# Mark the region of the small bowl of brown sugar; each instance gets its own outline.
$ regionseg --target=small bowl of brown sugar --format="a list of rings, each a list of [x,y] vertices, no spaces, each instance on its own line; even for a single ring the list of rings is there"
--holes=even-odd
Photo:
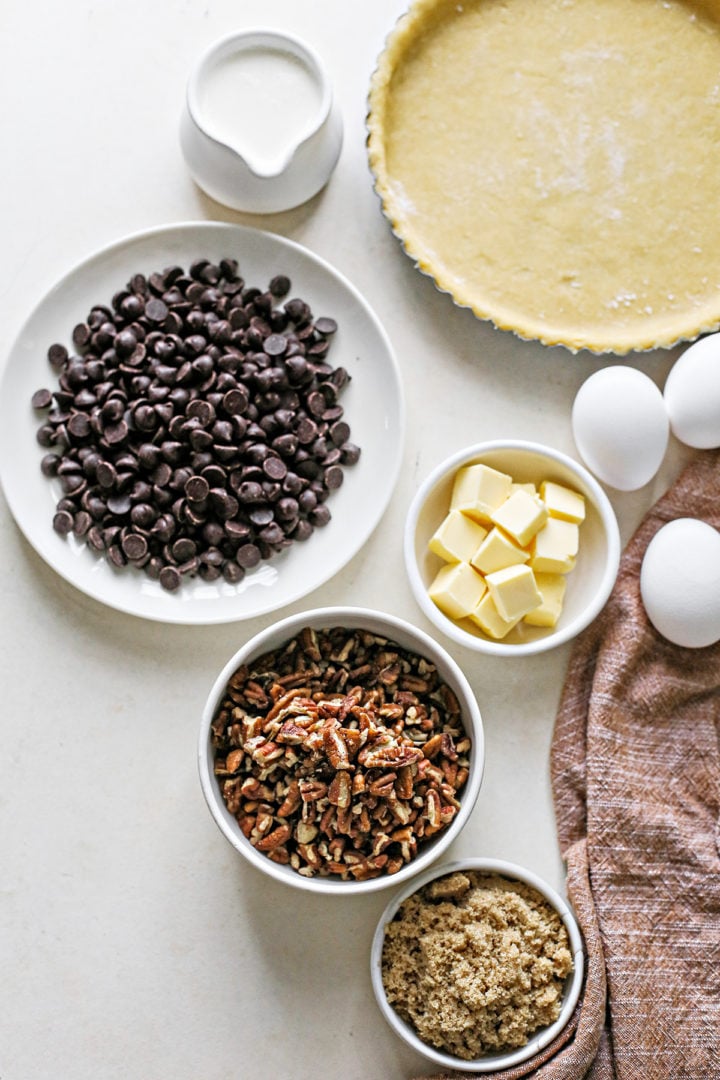
[[[553,889],[529,870],[498,859],[467,859],[431,869],[412,880],[390,903],[379,921],[371,951],[371,976],[377,1003],[393,1030],[415,1050],[440,1066],[487,1074],[518,1065],[549,1045],[569,1021],[579,998],[584,972],[584,952],[578,924],[567,905]]]

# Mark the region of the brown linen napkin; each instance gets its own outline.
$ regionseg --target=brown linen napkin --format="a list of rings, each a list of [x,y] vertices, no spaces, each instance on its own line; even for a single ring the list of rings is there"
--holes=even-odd
[[[501,1080],[530,1076],[550,1080],[720,1080],[720,643],[703,649],[683,649],[664,640],[648,622],[639,594],[639,570],[649,540],[665,522],[681,517],[698,517],[720,529],[720,452],[705,452],[692,461],[644,520],[623,555],[616,587],[603,612],[575,643],[558,712],[551,753],[551,770],[560,847],[568,869],[567,890],[584,934],[588,958],[586,986],[571,1029],[555,1045],[520,1068],[492,1074]]]

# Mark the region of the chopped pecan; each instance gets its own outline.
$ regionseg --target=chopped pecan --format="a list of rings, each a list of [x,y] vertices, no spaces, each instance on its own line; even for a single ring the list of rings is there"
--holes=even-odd
[[[267,785],[262,783],[252,775],[244,779],[240,787],[240,790],[245,799],[256,800],[261,800],[268,802],[272,799],[273,795],[272,789]]]
[[[390,772],[382,775],[371,781],[368,787],[368,791],[373,795],[385,798],[391,798],[395,792],[395,782],[398,774],[394,772]]]
[[[326,784],[318,780],[301,780],[299,783],[299,790],[301,798],[305,802],[311,802],[324,798],[327,794],[328,789]]]
[[[271,721],[290,705],[293,700],[303,695],[303,688],[295,688],[286,691],[278,696],[272,707],[265,716],[266,723]]]
[[[364,743],[363,736],[359,730],[350,728],[342,727],[338,729],[338,733],[345,743],[349,757],[354,757]]]
[[[352,782],[350,777],[347,772],[338,772],[331,782],[328,789],[328,798],[330,803],[342,809],[346,809],[350,806],[352,795]]]
[[[412,766],[403,766],[398,769],[397,775],[396,790],[396,794],[399,799],[406,800],[410,800],[413,794],[414,788],[414,782]]]
[[[288,825],[281,825],[258,840],[254,847],[261,851],[268,852],[285,844],[291,838],[291,831]]]
[[[321,661],[321,653],[319,647],[317,633],[313,628],[306,627],[301,631],[299,644],[305,655],[309,660],[316,661]]]
[[[398,744],[376,748],[370,747],[363,750],[359,756],[364,755],[362,763],[369,769],[376,768],[398,768],[410,765],[420,760],[423,756],[422,751],[412,746]]]
[[[431,825],[436,827],[440,825],[441,821],[441,801],[437,790],[432,789],[426,794],[425,801],[424,815],[428,820]]]
[[[234,773],[238,771],[241,765],[245,755],[243,749],[235,749],[230,751],[226,759],[226,768],[229,773]]]
[[[441,751],[442,743],[442,733],[437,733],[426,741],[423,747],[423,753],[426,758],[432,760]]]
[[[309,844],[315,839],[318,833],[318,828],[314,824],[310,824],[300,821],[296,827],[295,832],[295,837],[299,844]]]
[[[334,727],[326,725],[323,731],[323,745],[328,760],[334,769],[339,770],[345,770],[351,768],[347,746],[344,740]]]
[[[446,758],[454,762],[458,761],[458,755],[452,735],[448,732],[443,732],[441,736],[441,752]]]
[[[301,804],[302,800],[300,793],[298,781],[292,780],[288,787],[284,797],[277,810],[278,817],[288,817],[295,814]]]
[[[250,680],[245,683],[244,690],[244,695],[247,700],[256,707],[260,709],[266,708],[269,703],[268,697],[260,684],[254,680]]]
[[[310,843],[298,843],[298,852],[307,865],[314,870],[318,870],[322,867],[323,861],[318,852],[316,846]]]
[[[297,745],[303,743],[308,734],[305,728],[290,720],[285,720],[275,736],[276,741],[279,743]]]
[[[400,683],[402,690],[411,692],[415,694],[424,694],[428,692],[429,686],[427,679],[407,674],[402,676]]]
[[[441,765],[446,782],[454,787],[458,769],[457,763],[443,758]]]

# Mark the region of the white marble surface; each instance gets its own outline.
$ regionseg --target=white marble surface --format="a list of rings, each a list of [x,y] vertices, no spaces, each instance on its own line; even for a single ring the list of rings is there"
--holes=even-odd
[[[194,763],[199,713],[216,673],[245,638],[274,619],[209,628],[160,626],[107,610],[69,587],[33,553],[0,500],[0,563],[3,583],[0,819],[0,1075],[3,1080],[112,1080],[258,1078],[400,1078],[432,1070],[402,1046],[377,1012],[370,986],[367,955],[375,923],[389,893],[351,900],[315,898],[270,882],[240,860],[215,828],[203,803]],[[418,481],[448,453],[483,438],[529,437],[573,454],[569,407],[582,380],[605,361],[515,340],[459,310],[413,269],[381,216],[366,165],[364,143],[365,94],[373,63],[404,0],[265,0],[164,0],[7,0],[0,43],[3,167],[0,357],[4,357],[30,309],[67,269],[102,245],[155,224],[201,219],[245,222],[286,235],[326,257],[360,289],[386,326],[404,375],[408,414],[404,463],[394,499],[370,541],[340,574],[288,611],[337,603],[378,607],[428,627],[412,599],[402,565],[401,536],[405,513]],[[267,219],[234,214],[202,196],[187,175],[178,146],[177,123],[187,73],[201,50],[221,35],[259,22],[298,33],[327,63],[343,113],[346,143],[329,188],[298,210]],[[564,877],[555,836],[548,763],[553,720],[570,648],[520,662],[485,659],[451,646],[479,697],[487,740],[486,774],[476,811],[450,855],[483,854],[521,862],[562,890]],[[674,444],[657,479],[633,496],[610,493],[627,540],[643,512],[674,478],[683,455]],[[672,352],[630,359],[662,384],[673,358]]]

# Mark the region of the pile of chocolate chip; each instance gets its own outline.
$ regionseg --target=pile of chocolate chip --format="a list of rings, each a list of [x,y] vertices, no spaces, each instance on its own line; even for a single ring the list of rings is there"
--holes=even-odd
[[[350,378],[345,368],[328,365],[326,357],[337,325],[331,317],[314,318],[308,303],[296,298],[286,300],[292,284],[284,274],[272,278],[266,291],[245,284],[234,259],[197,259],[186,270],[176,265],[148,276],[136,274],[108,305],[96,304],[73,332],[73,355],[61,344],[50,345],[47,359],[58,376],[58,390],[40,389],[33,395],[32,406],[46,413],[36,438],[49,451],[41,461],[44,475],[58,478],[63,492],[52,523],[59,535],[74,534],[115,566],[134,565],[171,592],[188,576],[238,583],[248,571],[297,540],[303,541],[331,519],[326,499],[343,482],[343,466],[356,464],[361,450],[352,443],[338,398]]]

